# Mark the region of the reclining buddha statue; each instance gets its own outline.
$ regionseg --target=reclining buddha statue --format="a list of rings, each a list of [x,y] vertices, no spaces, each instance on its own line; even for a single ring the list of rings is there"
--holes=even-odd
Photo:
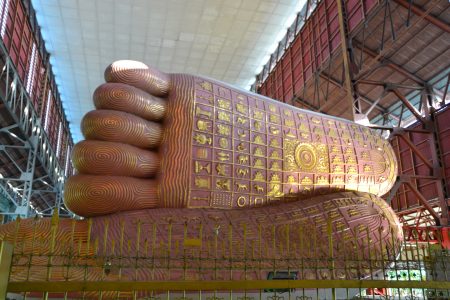
[[[72,160],[78,173],[67,180],[64,190],[65,206],[84,220],[60,219],[54,234],[54,242],[41,247],[41,252],[64,253],[75,252],[86,258],[92,257],[91,266],[100,266],[98,270],[86,273],[53,268],[51,278],[55,280],[98,280],[105,277],[138,280],[229,279],[230,268],[213,272],[200,272],[198,268],[182,266],[177,257],[189,255],[196,257],[219,257],[230,264],[237,260],[234,276],[243,272],[239,267],[244,258],[251,257],[250,265],[257,260],[258,267],[246,268],[245,279],[265,279],[274,264],[266,265],[265,259],[280,259],[276,270],[294,269],[284,260],[315,262],[304,266],[297,279],[361,278],[381,266],[368,266],[367,261],[377,257],[387,261],[397,253],[402,237],[399,221],[390,207],[380,196],[388,192],[397,177],[397,162],[391,145],[371,129],[346,120],[301,109],[208,78],[183,74],[167,74],[136,61],[116,61],[105,70],[105,82],[92,95],[96,109],[86,114],[81,125],[85,139],[74,147]],[[24,251],[32,252],[37,233],[49,240],[55,222],[46,218],[23,220],[5,225],[0,230],[7,241],[19,235]],[[153,268],[153,273],[142,267],[137,273],[116,268],[112,257],[125,252],[146,256],[172,258],[171,268]],[[29,280],[38,280],[46,276],[44,272],[33,272]],[[24,276],[18,268],[12,278]],[[353,260],[358,262],[348,267],[343,264]],[[324,258],[332,255],[332,266]],[[108,275],[103,269],[106,263],[109,267]],[[154,224],[165,225],[164,230]]]

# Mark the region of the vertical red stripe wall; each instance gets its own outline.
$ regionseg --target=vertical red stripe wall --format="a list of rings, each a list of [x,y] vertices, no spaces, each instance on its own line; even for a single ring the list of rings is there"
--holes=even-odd
[[[300,96],[299,93],[306,84],[313,76],[314,72],[321,68],[327,63],[331,53],[332,55],[340,46],[340,38],[338,16],[338,12],[336,0],[322,0],[317,6],[314,11],[300,30],[277,63],[269,74],[264,80],[258,89],[258,93],[285,102],[290,102],[294,95]],[[364,21],[365,16],[378,4],[378,0],[350,0],[345,1],[350,33],[360,24]]]

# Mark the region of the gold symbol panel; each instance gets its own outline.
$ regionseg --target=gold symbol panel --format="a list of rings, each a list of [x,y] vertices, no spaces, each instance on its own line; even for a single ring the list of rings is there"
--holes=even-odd
[[[198,81],[196,93],[204,92],[195,96],[192,142],[192,153],[193,157],[190,198],[209,199],[209,205],[205,206],[206,200],[202,202],[203,207],[233,208],[249,206],[255,203],[268,203],[272,201],[292,201],[317,194],[323,194],[333,191],[356,190],[376,193],[393,180],[390,165],[395,164],[392,157],[386,157],[386,143],[369,130],[353,124],[289,107],[281,103],[263,102],[251,96],[244,96],[236,91],[211,82]],[[203,90],[208,87],[209,95]],[[192,204],[196,207],[201,204]]]

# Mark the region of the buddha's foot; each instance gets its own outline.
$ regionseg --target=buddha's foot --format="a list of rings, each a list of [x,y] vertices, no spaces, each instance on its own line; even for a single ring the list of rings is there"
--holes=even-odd
[[[51,280],[89,281],[110,280],[139,281],[265,279],[269,272],[291,270],[300,279],[354,279],[368,276],[394,259],[400,248],[402,233],[398,220],[384,200],[366,193],[344,192],[276,205],[235,210],[199,209],[149,209],[118,213],[82,221],[63,219],[27,219],[0,226],[0,237],[15,244],[15,261],[12,268],[11,281],[29,280],[34,281],[46,280],[51,252]]]
[[[170,208],[216,208],[225,209],[254,207],[298,200],[339,191],[355,191],[366,192],[381,196],[393,185],[397,172],[397,165],[391,146],[370,129],[347,121],[303,110],[202,77],[179,74],[165,74],[134,61],[117,61],[104,72],[107,83],[100,86],[93,95],[97,110],[88,113],[81,124],[86,140],[74,147],[73,161],[80,174],[69,178],[65,188],[66,206],[81,216],[96,216],[128,210],[163,207]]]

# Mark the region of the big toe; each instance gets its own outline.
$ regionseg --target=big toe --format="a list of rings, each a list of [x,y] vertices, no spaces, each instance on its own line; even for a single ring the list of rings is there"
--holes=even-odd
[[[155,96],[167,96],[170,86],[170,75],[148,66],[144,63],[130,60],[119,60],[109,65],[105,71],[105,81],[110,82],[123,83],[128,84],[143,90]]]

